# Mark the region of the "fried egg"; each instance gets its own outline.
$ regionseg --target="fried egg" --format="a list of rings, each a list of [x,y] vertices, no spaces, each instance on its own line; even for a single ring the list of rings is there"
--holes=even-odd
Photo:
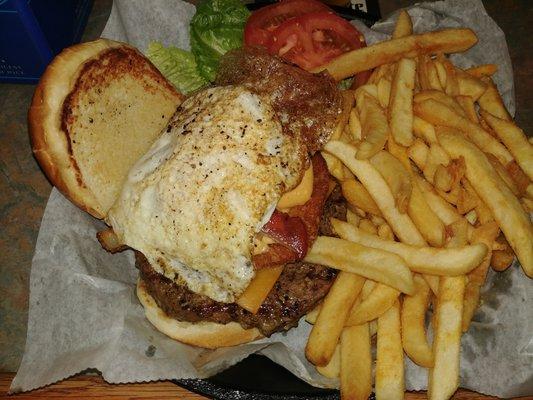
[[[233,302],[246,288],[255,274],[251,261],[255,235],[269,219],[281,195],[298,184],[305,168],[306,151],[301,139],[285,134],[267,98],[240,86],[211,87],[193,95],[183,102],[165,130],[151,148],[132,168],[117,200],[108,213],[107,221],[123,243],[143,253],[156,270],[179,284],[184,284],[192,291],[222,302]]]

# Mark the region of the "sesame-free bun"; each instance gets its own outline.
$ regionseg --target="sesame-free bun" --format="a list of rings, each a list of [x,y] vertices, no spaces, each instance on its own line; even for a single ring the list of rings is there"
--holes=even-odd
[[[104,218],[117,197],[129,170],[139,157],[144,154],[175,112],[183,97],[139,51],[126,44],[103,39],[80,44],[64,49],[48,66],[35,91],[28,116],[30,137],[34,154],[51,183],[74,203],[97,218]]]
[[[146,289],[142,279],[139,279],[137,283],[137,295],[144,308],[146,317],[156,329],[171,338],[190,345],[212,349],[222,347],[233,346],[253,341],[263,337],[257,328],[247,329],[242,328],[240,324],[233,322],[226,324],[220,324],[212,322],[193,322],[178,321],[166,315]]]

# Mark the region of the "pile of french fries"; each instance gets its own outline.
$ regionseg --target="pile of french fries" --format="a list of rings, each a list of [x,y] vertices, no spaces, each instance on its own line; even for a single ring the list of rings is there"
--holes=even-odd
[[[401,12],[391,40],[344,54],[323,67],[339,80],[365,70],[375,68],[367,84],[356,89],[343,91],[344,106],[339,124],[323,152],[330,172],[340,183],[348,206],[347,221],[332,219],[332,227],[339,238],[318,237],[305,260],[330,266],[340,271],[330,291],[319,307],[307,315],[307,321],[314,324],[306,348],[306,355],[320,373],[328,377],[340,377],[341,399],[367,399],[373,388],[377,399],[404,399],[404,353],[417,364],[429,369],[428,394],[429,399],[449,399],[459,386],[459,362],[461,334],[467,330],[480,300],[480,290],[485,281],[489,266],[498,271],[508,268],[516,255],[526,275],[533,278],[533,231],[529,214],[533,209],[533,145],[511,119],[491,78],[497,68],[493,65],[484,65],[466,70],[455,67],[445,54],[466,50],[477,42],[475,34],[467,29],[453,29],[413,35],[411,20],[406,12]],[[429,342],[425,320],[429,310],[433,341]],[[376,334],[376,361],[373,369],[371,344]]]

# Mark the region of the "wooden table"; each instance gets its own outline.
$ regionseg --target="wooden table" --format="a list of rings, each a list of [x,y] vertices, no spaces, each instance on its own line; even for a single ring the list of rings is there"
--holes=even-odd
[[[112,385],[108,384],[99,376],[76,376],[48,387],[27,393],[22,393],[10,396],[11,400],[25,400],[41,398],[81,399],[88,399],[93,400],[102,398],[125,399],[166,399],[199,400],[208,398],[201,395],[190,392],[169,381],[146,383]],[[457,400],[485,400],[496,399],[495,397],[485,396],[467,390],[459,390],[452,399]],[[0,373],[0,399],[6,394],[14,374],[6,373]],[[407,393],[405,400],[421,400],[426,398],[425,393]],[[521,397],[514,400],[524,400],[532,397]]]
[[[0,319],[0,371],[15,371],[18,367],[24,348],[28,302],[29,274],[32,256],[41,220],[51,187],[31,155],[27,133],[26,114],[34,88],[28,85],[0,84],[0,214]],[[513,65],[516,88],[517,122],[527,132],[533,131],[533,70],[532,61],[533,47],[531,24],[527,17],[531,12],[531,3],[527,1],[507,0],[482,0],[488,13],[505,32]],[[71,398],[91,398],[116,397],[201,399],[205,397],[191,393],[169,382],[127,385],[107,385],[100,377],[80,376],[30,393],[18,395],[12,398],[21,399],[42,397]],[[91,40],[99,36],[109,14],[111,0],[96,0],[83,40]],[[417,0],[379,0],[383,16],[396,9],[415,3]],[[0,399],[4,396],[13,377],[13,373],[0,373]],[[489,399],[473,393],[462,391],[456,395],[455,399]],[[423,394],[410,394],[405,398],[412,399],[424,398]]]

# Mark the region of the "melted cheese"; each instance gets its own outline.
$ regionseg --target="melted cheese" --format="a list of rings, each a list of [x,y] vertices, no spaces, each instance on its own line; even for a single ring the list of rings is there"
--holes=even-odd
[[[157,271],[179,283],[185,284],[193,291],[223,302],[232,302],[244,291],[254,276],[251,260],[255,235],[269,218],[282,193],[298,184],[304,164],[304,145],[284,134],[267,98],[255,94],[242,87],[227,86],[212,88],[195,94],[184,102],[160,137],[131,170],[120,196],[110,210],[107,220],[123,243],[142,252]]]

